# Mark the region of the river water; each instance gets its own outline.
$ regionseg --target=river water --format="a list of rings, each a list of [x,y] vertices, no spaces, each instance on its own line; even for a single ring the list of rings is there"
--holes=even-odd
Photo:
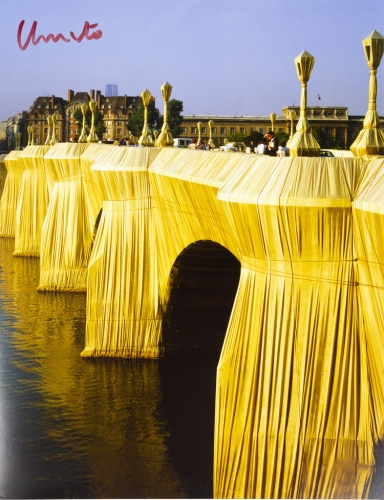
[[[238,273],[236,266],[230,288],[230,298],[223,310],[223,302],[216,300],[212,282],[208,296],[191,296],[192,287],[179,287],[178,303],[168,329],[167,343],[184,328],[184,340],[171,355],[159,360],[99,359],[80,358],[80,353],[84,347],[86,294],[54,293],[38,293],[39,259],[12,257],[14,239],[0,239],[0,498],[159,498],[212,497],[214,404],[216,368],[237,283]],[[210,313],[204,310],[204,304],[210,302]],[[222,282],[214,286],[225,289]]]
[[[217,270],[202,270],[202,263],[185,265],[184,276],[178,286],[178,294],[171,302],[174,313],[169,317],[164,337],[168,346],[174,345],[173,354],[160,360],[84,359],[79,356],[84,346],[86,294],[54,293],[38,293],[39,259],[12,258],[14,239],[0,239],[0,498],[212,498],[214,405],[216,368],[237,284],[239,269],[237,264],[224,256]],[[384,453],[379,448],[377,469],[371,489],[371,498],[384,498]],[[203,288],[199,277],[200,271],[206,278]]]

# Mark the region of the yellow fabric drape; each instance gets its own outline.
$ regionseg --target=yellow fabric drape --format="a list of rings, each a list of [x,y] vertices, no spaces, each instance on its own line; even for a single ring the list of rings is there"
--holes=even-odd
[[[7,171],[5,165],[4,158],[8,155],[4,154],[1,154],[0,157],[0,200],[3,192]]]
[[[100,221],[89,266],[87,288],[87,323],[85,348],[81,356],[158,357],[160,353],[161,313],[159,306],[156,253],[149,195],[148,166],[160,150],[149,148],[113,148],[106,158],[96,161],[91,168],[96,184],[104,184],[109,201],[104,202]]]
[[[87,326],[84,356],[158,357],[162,354],[161,323],[172,285],[170,273],[175,260],[188,245],[202,239],[218,242],[234,254],[241,263],[240,281],[218,368],[216,402],[214,482],[215,497],[342,497],[355,498],[367,496],[374,466],[373,445],[384,435],[384,338],[383,333],[384,287],[384,257],[380,242],[383,226],[384,159],[369,162],[358,158],[284,158],[194,150],[145,148],[114,148],[100,144],[56,144],[44,154],[45,178],[40,187],[42,153],[12,152],[4,160],[8,172],[0,205],[0,235],[13,236],[23,164],[27,173],[18,211],[22,244],[34,244],[50,185],[54,186],[41,232],[41,259],[40,290],[87,291]]]
[[[227,202],[228,217],[242,255],[242,271],[238,290],[218,368],[217,383],[215,436],[215,496],[222,498],[358,498],[367,495],[374,465],[371,407],[368,395],[369,373],[365,336],[360,327],[357,298],[357,264],[353,246],[352,202],[367,165],[360,159],[343,159],[284,158],[274,164],[264,162],[256,172],[247,172],[239,182],[230,181],[218,194],[218,198]]]
[[[46,213],[49,200],[49,191],[48,184],[44,162],[44,156],[51,146],[27,146],[18,157],[23,171],[18,201],[16,210],[15,231],[15,247],[14,256],[40,256],[40,249],[41,231]]]
[[[20,189],[23,170],[19,158],[22,151],[11,151],[4,159],[4,161],[7,171],[3,192],[0,202],[0,237],[15,237],[15,228],[16,210]]]
[[[89,175],[90,167],[97,156],[102,158],[110,149],[106,144],[55,144],[45,156],[46,167],[54,184],[49,205],[42,231],[41,258],[41,268],[39,290],[44,291],[54,290],[63,291],[85,291],[87,270],[93,239],[94,226],[104,198],[102,186],[95,185]]]

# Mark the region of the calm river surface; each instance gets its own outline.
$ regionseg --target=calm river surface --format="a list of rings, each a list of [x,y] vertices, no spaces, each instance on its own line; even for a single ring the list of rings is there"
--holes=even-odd
[[[54,293],[38,293],[39,259],[13,258],[14,239],[0,239],[0,498],[163,498],[212,497],[214,404],[216,368],[229,311],[219,325],[208,324],[205,328],[213,328],[217,338],[209,347],[193,349],[160,360],[84,359],[79,356],[84,346],[86,294]],[[202,331],[202,313],[199,318],[188,317],[190,327]]]
[[[238,274],[236,264],[230,272],[231,280],[214,285],[211,278],[210,299],[201,295],[194,299],[187,291],[179,296],[178,315],[173,318],[172,327],[176,332],[183,328],[182,319],[187,320],[187,350],[160,360],[84,359],[79,356],[84,346],[86,294],[52,293],[38,293],[39,259],[12,258],[14,239],[0,239],[0,498],[196,498],[212,497],[214,404],[216,368]],[[384,498],[383,479],[383,452],[379,450],[378,468],[371,490],[371,498]],[[215,301],[215,286],[227,290],[227,300]],[[183,316],[182,300],[188,303],[189,318]],[[210,312],[204,311],[204,304],[209,303]]]

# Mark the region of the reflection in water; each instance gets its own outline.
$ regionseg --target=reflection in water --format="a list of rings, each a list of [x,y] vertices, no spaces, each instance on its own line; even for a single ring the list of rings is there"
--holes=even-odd
[[[0,495],[7,498],[108,497],[186,497],[187,491],[185,481],[176,474],[170,460],[166,443],[167,425],[158,409],[161,398],[159,369],[156,361],[137,362],[128,360],[84,360],[79,356],[84,344],[85,318],[85,294],[38,294],[39,264],[38,259],[16,259],[12,257],[13,240],[0,240],[1,281],[0,285],[1,317],[0,349],[1,355],[1,430]]]

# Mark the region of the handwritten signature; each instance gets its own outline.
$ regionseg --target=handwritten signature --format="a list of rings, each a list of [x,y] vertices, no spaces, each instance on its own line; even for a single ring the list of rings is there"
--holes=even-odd
[[[21,21],[18,29],[17,38],[18,45],[21,50],[26,50],[30,42],[36,46],[41,40],[47,43],[51,40],[55,43],[61,40],[69,44],[70,39],[65,37],[60,33],[55,36],[51,33],[46,36],[41,35],[36,38],[37,21],[34,21],[31,28],[26,40],[24,44],[22,42],[22,33],[25,21]],[[99,23],[91,24],[87,21],[86,21],[82,32],[77,38],[71,30],[70,35],[72,39],[79,43],[85,38],[88,40],[96,39],[95,40],[102,38],[102,30],[97,30],[90,34],[89,30],[97,27]]]

